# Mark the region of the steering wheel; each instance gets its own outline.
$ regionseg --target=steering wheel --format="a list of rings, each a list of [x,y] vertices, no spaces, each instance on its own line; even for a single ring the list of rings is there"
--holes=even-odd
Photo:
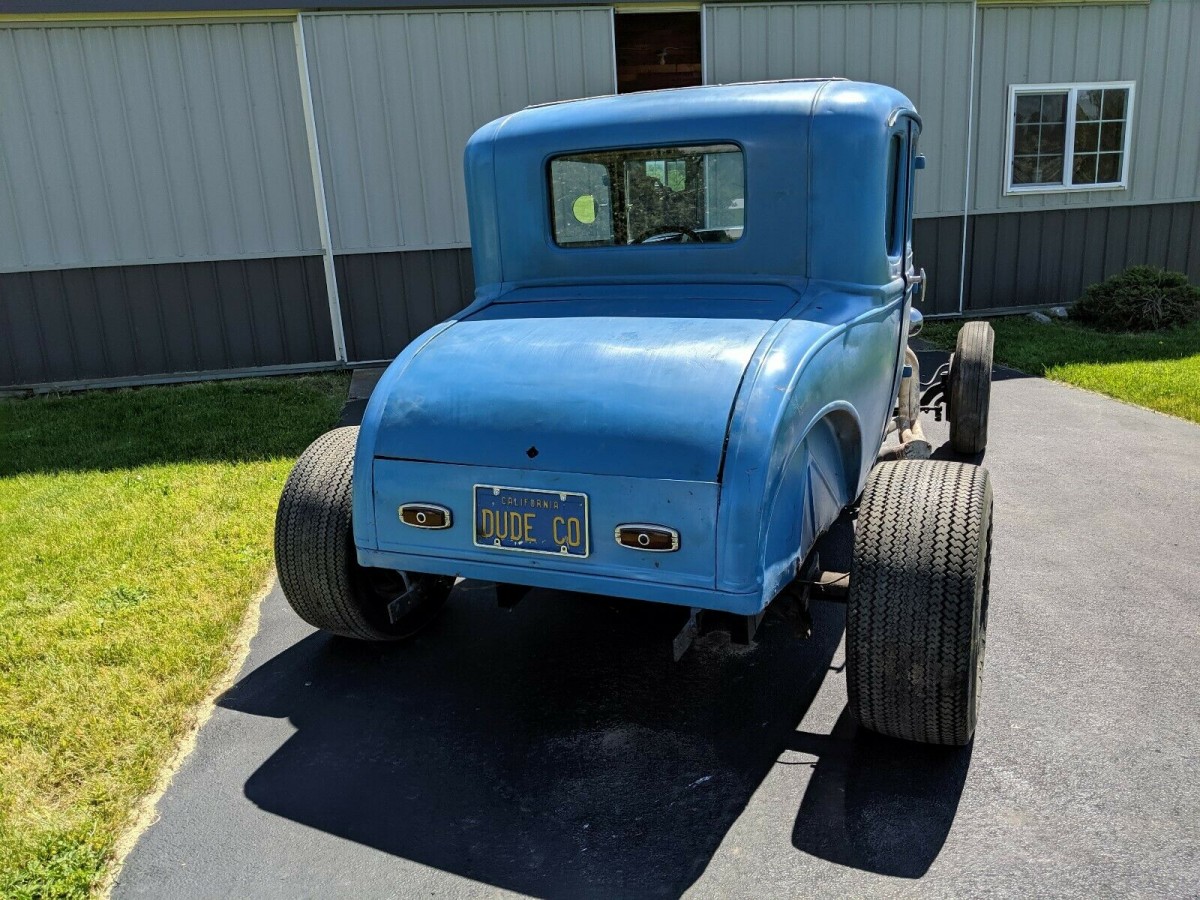
[[[633,241],[634,244],[642,244],[652,237],[659,235],[678,233],[687,236],[692,242],[703,242],[703,240],[697,232],[685,226],[679,225],[658,225],[644,232]]]

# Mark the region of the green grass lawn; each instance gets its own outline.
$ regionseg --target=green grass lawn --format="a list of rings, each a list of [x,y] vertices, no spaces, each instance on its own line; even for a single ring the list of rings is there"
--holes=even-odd
[[[1023,316],[998,318],[992,321],[996,334],[995,361],[1030,374],[1040,375],[1200,423],[1200,322],[1179,330],[1139,334],[1113,334],[1096,331],[1070,322],[1054,321],[1047,326]],[[941,347],[952,350],[960,323],[930,323],[925,328],[920,337]]]
[[[79,897],[97,882],[137,798],[149,790],[204,696],[226,667],[239,622],[270,569],[274,507],[293,460],[313,438],[334,423],[347,387],[344,375],[203,384],[0,401],[0,897]]]

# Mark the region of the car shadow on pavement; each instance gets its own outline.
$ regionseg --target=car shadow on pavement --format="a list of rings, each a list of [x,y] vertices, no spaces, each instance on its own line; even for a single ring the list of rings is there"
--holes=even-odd
[[[973,744],[963,748],[927,747],[877,736],[859,729],[846,709],[829,735],[797,732],[790,749],[818,757],[793,829],[793,844],[802,851],[834,863],[889,876],[921,878],[939,854],[955,818],[970,763]]]
[[[768,614],[752,648],[737,647],[720,633],[702,637],[678,664],[671,660],[670,641],[682,623],[677,607],[535,590],[511,611],[497,608],[493,585],[463,581],[435,625],[409,643],[392,646],[365,645],[314,634],[257,667],[221,698],[220,706],[255,715],[288,718],[297,730],[245,783],[244,795],[261,809],[316,829],[486,884],[541,897],[678,896],[697,880],[767,774],[792,750],[818,757],[796,820],[793,843],[798,850],[847,866],[915,878],[927,869],[946,838],[962,788],[970,755],[910,747],[859,734],[845,712],[828,737],[797,731],[829,671],[845,625],[843,605],[813,603],[814,637],[800,642],[784,620]],[[821,545],[826,566],[848,565],[851,528],[846,519]]]
[[[256,715],[289,718],[298,731],[250,776],[243,791],[256,806],[290,820],[476,881],[539,896],[677,896],[697,879],[753,793],[787,747],[828,670],[843,628],[841,607],[818,604],[816,637],[799,643],[782,620],[768,617],[753,650],[731,646],[724,635],[704,636],[680,663],[671,662],[670,642],[680,610],[665,606],[535,591],[511,612],[496,608],[492,586],[464,581],[437,623],[410,644],[381,649],[312,634],[242,678],[220,701],[220,706]]]

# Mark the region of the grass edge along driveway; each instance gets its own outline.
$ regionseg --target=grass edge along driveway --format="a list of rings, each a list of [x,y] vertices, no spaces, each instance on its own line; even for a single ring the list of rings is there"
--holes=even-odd
[[[273,514],[280,490],[295,458],[314,437],[334,424],[346,391],[346,375],[318,375],[0,400],[0,898],[83,897],[99,884],[137,800],[151,789],[204,697],[226,668],[240,622],[272,565]]]
[[[996,333],[995,358],[998,364],[1100,393],[1120,400],[1200,423],[1200,322],[1175,330],[1134,334],[1105,333],[1064,320],[1043,324],[1022,315],[991,320]],[[961,322],[928,322],[919,337],[943,349],[952,350]]]

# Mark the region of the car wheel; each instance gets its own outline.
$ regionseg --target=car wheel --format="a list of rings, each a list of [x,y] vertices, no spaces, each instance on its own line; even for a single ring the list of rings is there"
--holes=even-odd
[[[994,331],[988,322],[968,322],[958,333],[955,352],[951,360],[949,405],[950,439],[952,448],[958,453],[974,455],[983,452],[986,447],[994,347]]]
[[[327,632],[361,640],[390,641],[409,637],[426,625],[445,602],[453,585],[454,578],[404,573],[360,566],[355,555],[351,522],[353,460],[359,428],[345,426],[322,435],[305,450],[290,473],[281,496],[275,523],[275,557],[280,586],[291,607],[304,621]],[[405,595],[409,599],[394,622],[388,613],[388,604]]]
[[[846,659],[850,711],[863,727],[884,735],[929,744],[960,746],[970,742],[976,727],[986,641],[993,500],[989,474],[981,467],[942,461],[901,461],[880,464],[872,471],[860,504],[847,600]]]

